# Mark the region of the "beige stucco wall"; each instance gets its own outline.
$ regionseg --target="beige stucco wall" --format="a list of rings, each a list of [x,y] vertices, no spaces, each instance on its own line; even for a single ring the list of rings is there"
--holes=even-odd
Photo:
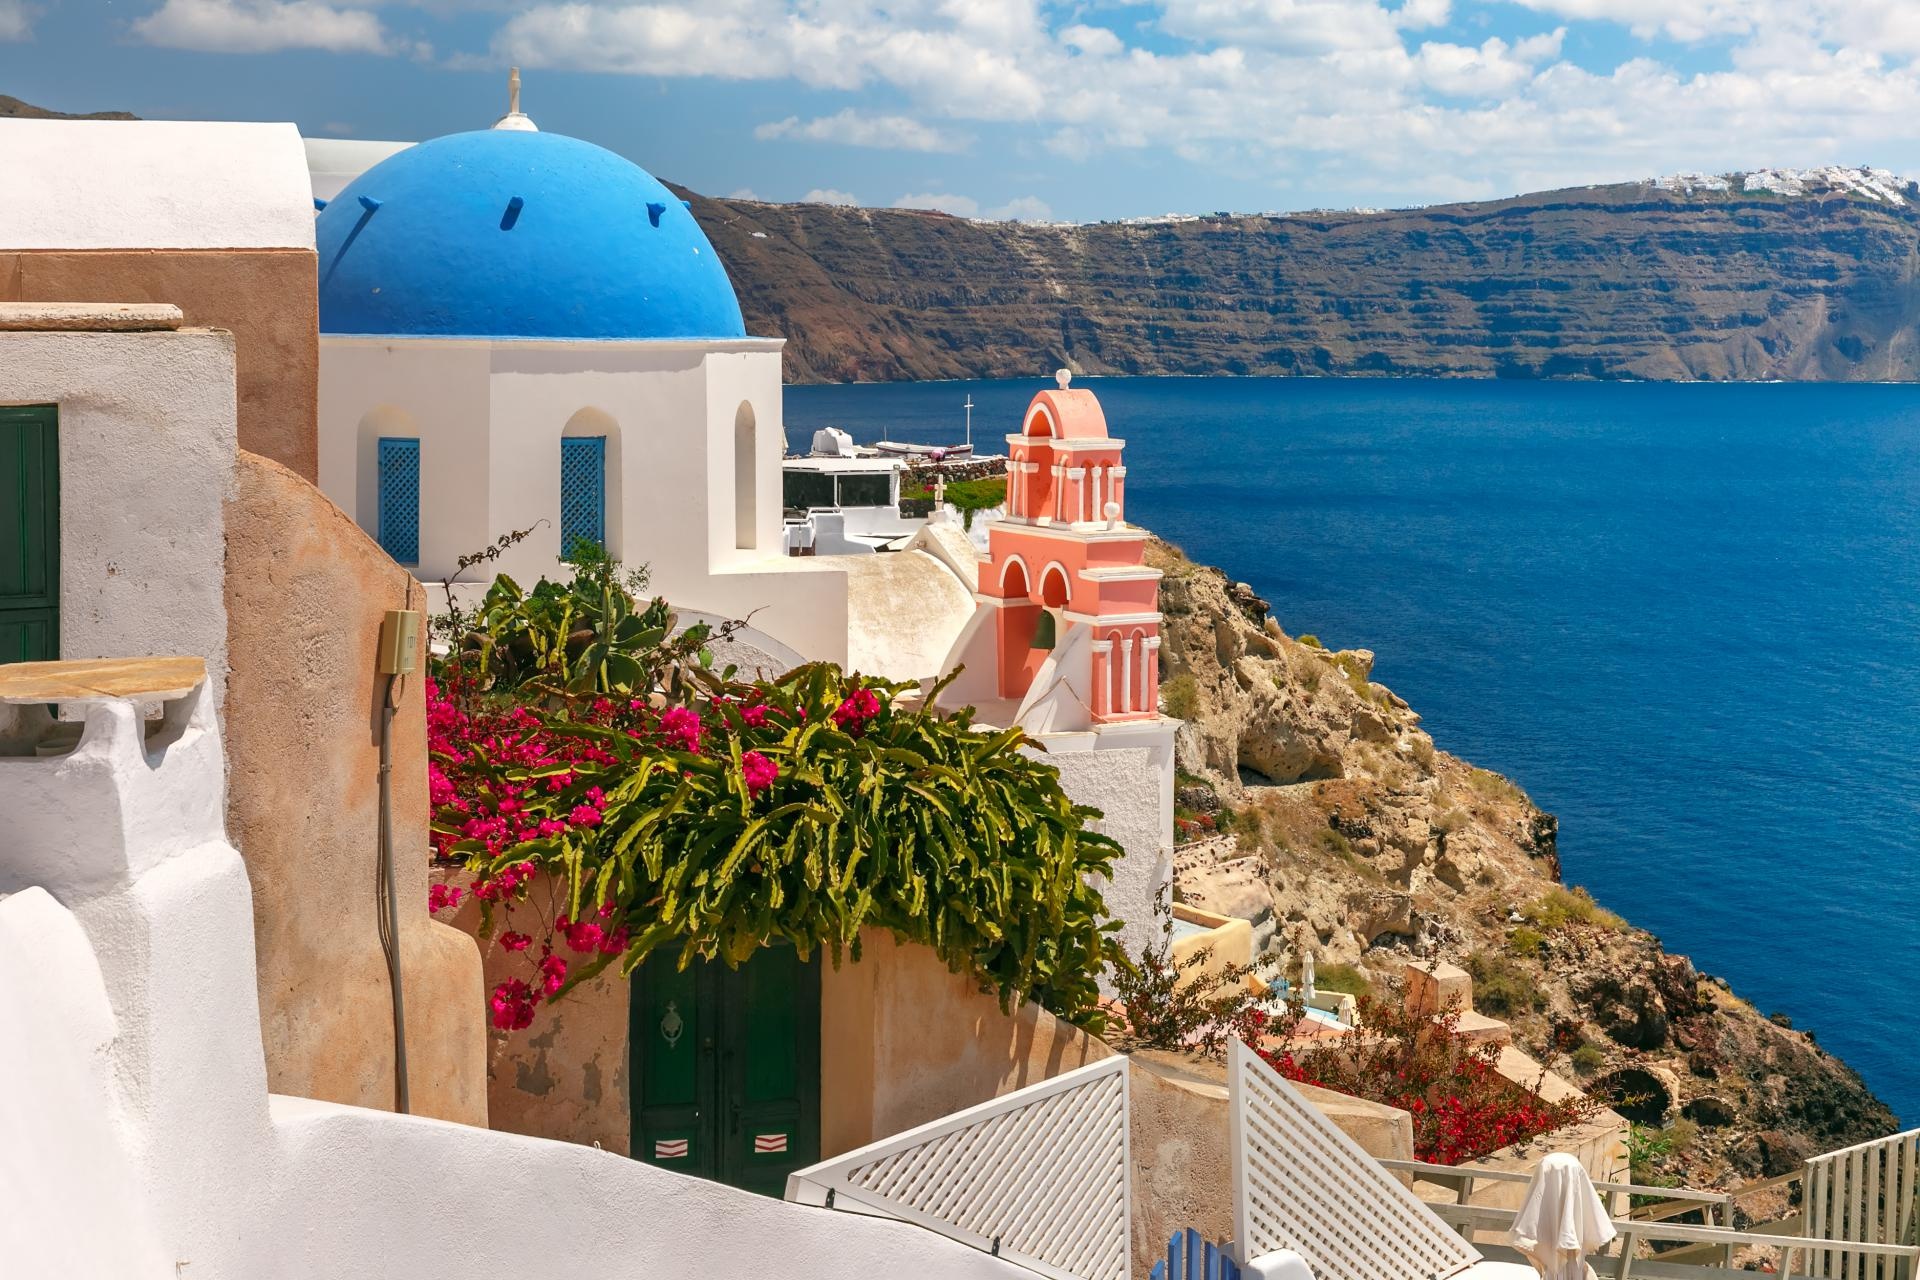
[[[949,972],[929,947],[899,943],[887,932],[869,928],[862,933],[863,960],[824,970],[822,989],[822,1155],[844,1152],[1112,1055],[1105,1043],[1028,1002],[1009,1014],[975,980]]]
[[[1174,919],[1198,926],[1207,932],[1197,934],[1175,935],[1170,946],[1170,957],[1176,969],[1191,962],[1204,951],[1208,953],[1203,967],[1195,973],[1183,975],[1183,985],[1198,980],[1203,974],[1216,978],[1230,966],[1248,967],[1252,960],[1252,927],[1250,921],[1203,910],[1184,903],[1174,903],[1171,908]]]
[[[885,930],[864,930],[861,960],[823,964],[821,1000],[821,1148],[823,1157],[835,1155],[1111,1055],[1110,1047],[1030,1004],[1009,1015],[973,981],[949,972],[928,947],[898,943]],[[626,1154],[630,1145],[630,1104],[627,1050],[629,986],[623,977],[606,975],[541,1008],[535,1024],[524,1032],[489,1032],[489,1120],[496,1129],[585,1143]],[[524,960],[489,947],[486,957],[486,983],[524,973]],[[476,930],[479,914],[468,901],[453,918],[457,926]]]
[[[377,639],[385,610],[425,607],[424,591],[309,482],[275,462],[242,452],[227,520],[229,831],[246,862],[252,887],[262,1025],[270,1088],[275,1092],[388,1110],[393,1102],[393,1050],[388,978],[378,936],[375,892],[380,678],[375,673]],[[394,725],[392,805],[413,1111],[484,1126],[487,1118],[480,958],[470,937],[428,917],[426,754],[422,680],[405,680]]]
[[[0,301],[170,303],[181,307],[187,325],[228,330],[233,336],[236,360],[235,385],[239,447],[275,459],[311,481],[317,476],[318,319],[315,254],[311,248],[166,250],[0,251]]]

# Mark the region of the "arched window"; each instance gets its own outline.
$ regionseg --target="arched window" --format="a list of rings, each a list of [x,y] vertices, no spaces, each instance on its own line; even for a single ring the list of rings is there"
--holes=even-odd
[[[602,435],[569,435],[561,437],[560,528],[561,556],[565,558],[574,555],[583,542],[598,549],[606,546],[606,437]]]
[[[402,565],[418,565],[420,557],[420,505],[421,479],[420,442],[418,438],[382,436],[377,440],[377,540],[384,550]]]
[[[736,535],[736,548],[752,549],[758,546],[757,527],[757,433],[755,412],[748,402],[742,401],[736,411],[734,434],[734,492]]]
[[[589,407],[576,411],[565,423],[559,441],[559,532],[557,554],[565,559],[581,541],[600,547],[616,559],[622,554],[621,536],[622,488],[621,433],[616,419],[600,409]]]

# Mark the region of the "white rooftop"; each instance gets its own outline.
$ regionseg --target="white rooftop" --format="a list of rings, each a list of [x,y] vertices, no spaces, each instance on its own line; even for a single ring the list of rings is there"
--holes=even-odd
[[[315,248],[313,216],[305,153],[296,127],[289,123],[146,121],[87,121],[0,119],[0,172],[6,175],[6,198],[0,201],[0,250],[224,249]]]

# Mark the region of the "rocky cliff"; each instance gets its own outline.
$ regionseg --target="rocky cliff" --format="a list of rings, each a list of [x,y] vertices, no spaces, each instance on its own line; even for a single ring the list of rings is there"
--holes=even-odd
[[[1668,379],[1904,379],[1920,376],[1919,216],[1914,188],[1896,181],[1783,180],[1772,174],[1740,179],[1612,185],[1405,211],[1232,216],[1074,226],[975,222],[934,213],[690,198],[736,283],[751,332],[785,335],[790,380],[835,381],[1028,376],[1060,366],[1098,374],[1381,374]]]
[[[1630,1100],[1618,1109],[1661,1132],[1645,1173],[1716,1186],[1790,1171],[1804,1156],[1893,1131],[1894,1118],[1852,1071],[1804,1035],[1768,1020],[1721,982],[1561,882],[1554,821],[1511,782],[1439,750],[1406,703],[1371,678],[1372,653],[1325,651],[1309,636],[1288,636],[1251,591],[1157,543],[1148,560],[1163,571],[1163,695],[1168,712],[1187,721],[1178,737],[1180,824],[1192,838],[1177,855],[1182,891],[1201,905],[1248,915],[1269,911],[1281,950],[1292,957],[1311,947],[1325,972],[1356,985],[1393,976],[1412,958],[1450,960],[1474,974],[1478,1010],[1512,1023],[1519,1046],[1546,1061],[1552,1020],[1577,1017],[1585,1026],[1583,1049],[1557,1062],[1593,1091]]]

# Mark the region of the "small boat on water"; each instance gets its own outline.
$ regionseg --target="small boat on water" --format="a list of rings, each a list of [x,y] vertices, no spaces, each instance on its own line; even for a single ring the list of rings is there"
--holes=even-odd
[[[873,448],[883,454],[896,457],[921,458],[936,462],[951,459],[963,459],[972,456],[973,448],[971,443],[952,445],[928,445],[882,440],[874,443]]]

